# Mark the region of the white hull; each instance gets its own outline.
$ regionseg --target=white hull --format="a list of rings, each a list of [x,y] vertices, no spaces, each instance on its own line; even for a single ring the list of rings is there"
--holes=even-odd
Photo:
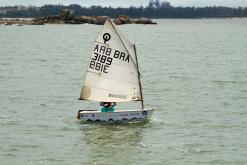
[[[76,117],[82,121],[88,121],[101,122],[101,121],[105,122],[124,121],[129,121],[138,120],[149,119],[151,116],[153,112],[153,109],[146,109],[142,110],[118,110],[114,112],[103,112],[97,111],[83,110],[79,110],[78,112],[78,116]]]

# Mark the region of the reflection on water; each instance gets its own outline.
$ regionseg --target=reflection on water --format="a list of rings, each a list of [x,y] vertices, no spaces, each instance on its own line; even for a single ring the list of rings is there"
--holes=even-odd
[[[109,124],[105,123],[97,124],[82,124],[81,128],[82,134],[84,134],[83,140],[85,140],[87,145],[90,147],[89,164],[92,163],[98,164],[99,163],[106,162],[106,158],[108,159],[107,162],[110,164],[116,164],[116,158],[118,158],[120,162],[123,161],[127,164],[133,159],[136,159],[136,153],[140,152],[142,145],[142,131],[143,127],[147,122],[146,120],[145,122],[133,123],[120,123],[116,124],[116,123]]]

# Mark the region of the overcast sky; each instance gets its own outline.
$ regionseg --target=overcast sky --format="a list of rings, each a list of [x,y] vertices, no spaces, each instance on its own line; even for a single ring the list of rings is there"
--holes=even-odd
[[[30,5],[41,6],[45,4],[62,4],[66,5],[71,4],[78,4],[82,6],[86,6],[87,7],[93,5],[109,6],[116,7],[128,7],[132,5],[133,6],[141,6],[139,5],[147,6],[149,0],[0,0],[0,6],[4,6],[23,5]],[[243,7],[247,7],[247,0],[166,0],[169,2],[174,6],[218,6],[239,7],[239,6]]]

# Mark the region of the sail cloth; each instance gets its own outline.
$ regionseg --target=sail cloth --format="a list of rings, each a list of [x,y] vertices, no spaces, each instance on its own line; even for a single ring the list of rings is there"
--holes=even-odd
[[[121,34],[119,33],[114,24],[108,17],[103,27],[94,43],[93,50],[90,59],[81,93],[80,99],[85,100],[97,101],[114,102],[123,102],[135,100],[141,100],[141,92],[138,75],[138,69],[136,63],[136,56],[133,44],[129,41]]]

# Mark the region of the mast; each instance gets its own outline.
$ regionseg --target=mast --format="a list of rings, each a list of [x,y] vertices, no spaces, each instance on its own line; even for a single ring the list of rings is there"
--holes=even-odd
[[[138,76],[138,80],[140,89],[141,99],[142,110],[144,110],[144,104],[142,91],[142,87],[140,79],[140,74],[139,69],[137,56],[135,44],[134,46],[133,44],[134,48],[135,55],[137,68]]]

